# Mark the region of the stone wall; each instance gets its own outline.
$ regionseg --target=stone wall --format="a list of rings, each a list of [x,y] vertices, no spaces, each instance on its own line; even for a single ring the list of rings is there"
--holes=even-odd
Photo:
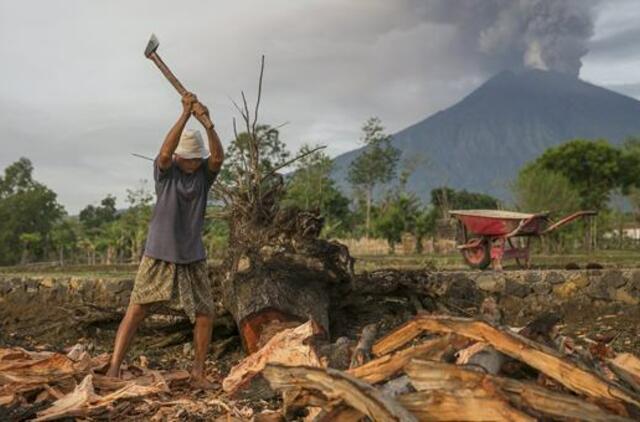
[[[464,280],[472,282],[477,288],[486,292],[499,294],[505,296],[514,296],[522,298],[527,298],[539,296],[547,300],[559,302],[580,297],[595,301],[616,301],[633,305],[640,303],[640,269],[605,269],[601,270],[547,270],[507,271],[498,273],[490,271],[480,272],[465,271],[455,272],[440,272],[432,274],[441,284],[446,285]]]
[[[640,304],[640,269],[606,269],[602,270],[543,270],[494,272],[490,271],[447,271],[426,273],[430,290],[436,285],[437,294],[460,299],[460,306],[475,304],[490,294],[499,298],[501,302],[508,303],[522,314],[530,314],[570,301],[594,304],[619,303],[629,305]],[[133,277],[109,278],[100,278],[57,276],[22,276],[0,275],[0,317],[23,317],[29,311],[51,313],[65,305],[88,303],[111,308],[127,306],[133,283]]]
[[[53,307],[68,304],[75,304],[90,303],[111,308],[127,305],[133,284],[133,277],[113,278],[54,276],[13,275],[0,275],[0,306],[6,306],[19,307],[20,305],[31,306],[38,304],[49,305]]]

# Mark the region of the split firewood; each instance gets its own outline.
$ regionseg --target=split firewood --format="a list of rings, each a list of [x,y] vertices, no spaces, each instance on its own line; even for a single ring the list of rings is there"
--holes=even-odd
[[[498,374],[507,359],[505,355],[499,352],[486,343],[478,342],[462,350],[458,351],[456,363],[460,365],[472,365],[481,368],[486,372],[490,374]],[[503,320],[503,314],[495,299],[491,296],[484,299],[479,310],[479,318],[492,324],[501,325]]]
[[[625,374],[625,378],[630,379],[635,385],[640,385],[640,359],[636,356],[632,354],[628,353],[620,353],[615,358],[608,360],[608,362],[612,368],[616,368],[617,372]]]
[[[479,421],[532,422],[536,419],[519,410],[512,407],[508,402],[498,395],[489,393],[482,389],[470,390],[460,390],[417,392],[397,397],[398,401],[408,410],[414,414],[419,421]]]
[[[511,332],[501,330],[483,321],[445,316],[433,316],[421,315],[402,328],[407,332],[414,333],[418,330],[429,332],[448,333],[453,333],[490,344],[497,350],[513,358],[521,361],[543,373],[572,391],[599,400],[620,401],[640,408],[640,397],[634,393],[605,379],[601,376],[589,371],[566,359],[556,351]]]
[[[349,368],[354,368],[362,365],[371,360],[371,349],[377,334],[377,324],[370,324],[364,327],[359,341],[354,350]]]
[[[613,414],[576,396],[555,392],[532,383],[528,383],[508,378],[492,376],[472,369],[456,365],[418,359],[413,359],[405,368],[413,386],[420,391],[434,392],[483,389],[491,385],[499,388],[506,396],[511,404],[521,409],[530,409],[547,417],[561,418],[571,420],[582,420],[591,422],[620,421],[629,421],[630,419]]]
[[[343,372],[329,368],[324,369],[309,367],[292,367],[276,364],[270,364],[263,370],[263,375],[269,382],[272,388],[280,391],[298,388],[304,388],[319,391],[330,400],[341,399],[348,405],[356,409],[376,421],[417,421],[414,416],[393,399],[385,395],[370,385]]]
[[[222,384],[225,392],[232,394],[247,386],[253,378],[260,373],[268,363],[279,363],[290,365],[322,366],[321,360],[312,344],[307,340],[321,333],[320,327],[312,320],[295,328],[291,328],[280,332],[273,336],[265,346],[258,351],[250,355],[232,368]]]
[[[410,320],[397,329],[389,333],[375,343],[372,348],[373,355],[377,357],[385,355],[400,348],[424,332],[414,320]]]
[[[400,372],[405,365],[414,357],[427,356],[439,353],[449,345],[453,336],[444,336],[428,340],[422,343],[394,353],[380,357],[369,362],[365,365],[348,370],[347,373],[369,383],[374,384],[385,380]]]

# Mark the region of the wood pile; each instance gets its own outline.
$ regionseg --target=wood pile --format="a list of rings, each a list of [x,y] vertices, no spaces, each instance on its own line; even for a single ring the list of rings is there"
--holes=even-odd
[[[640,414],[640,360],[631,354],[616,355],[604,344],[597,344],[589,350],[572,345],[571,339],[554,336],[553,329],[556,319],[544,316],[519,330],[499,326],[483,320],[422,314],[370,344],[367,352],[356,346],[358,357],[352,360],[353,367],[338,369],[327,366],[309,346],[312,335],[312,322],[298,328],[283,331],[279,341],[288,349],[292,342],[282,342],[285,337],[296,337],[299,344],[291,350],[298,350],[305,344],[309,363],[301,364],[300,353],[296,352],[296,365],[288,361],[286,349],[276,353],[275,343],[258,353],[260,365],[242,362],[234,369],[254,377],[258,374],[267,380],[273,390],[283,393],[283,406],[276,420],[349,421],[371,420],[376,421],[523,421],[546,420],[621,421],[639,420]],[[242,388],[236,383],[230,388],[224,388],[232,395]],[[372,329],[363,330],[363,337],[369,337]],[[299,335],[304,329],[309,338],[305,340]],[[372,358],[363,363],[362,356]]]

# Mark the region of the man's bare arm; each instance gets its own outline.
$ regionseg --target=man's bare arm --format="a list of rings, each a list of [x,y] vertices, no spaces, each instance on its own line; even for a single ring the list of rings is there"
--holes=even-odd
[[[198,102],[193,106],[196,117],[205,127],[206,133],[207,133],[209,149],[211,154],[208,159],[208,167],[211,172],[218,173],[224,160],[224,151],[220,140],[214,128],[206,128],[204,120],[201,116],[205,116],[209,119],[209,112],[206,106]]]
[[[208,138],[209,149],[211,153],[208,159],[208,166],[210,171],[215,173],[219,172],[221,167],[224,160],[224,153],[222,145],[220,140],[214,128],[206,130]]]
[[[158,165],[162,170],[166,170],[171,166],[173,154],[179,143],[180,137],[191,114],[193,105],[197,100],[194,94],[188,93],[182,98],[183,110],[180,116],[168,133],[161,147],[158,157]]]

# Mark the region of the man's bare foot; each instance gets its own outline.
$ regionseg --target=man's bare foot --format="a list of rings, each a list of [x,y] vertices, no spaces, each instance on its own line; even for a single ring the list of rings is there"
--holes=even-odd
[[[199,375],[192,373],[189,381],[190,386],[194,389],[207,390],[216,390],[220,388],[220,384],[214,382],[210,382],[204,375]]]
[[[120,368],[113,365],[110,365],[108,370],[105,374],[105,376],[115,378],[120,378]]]

